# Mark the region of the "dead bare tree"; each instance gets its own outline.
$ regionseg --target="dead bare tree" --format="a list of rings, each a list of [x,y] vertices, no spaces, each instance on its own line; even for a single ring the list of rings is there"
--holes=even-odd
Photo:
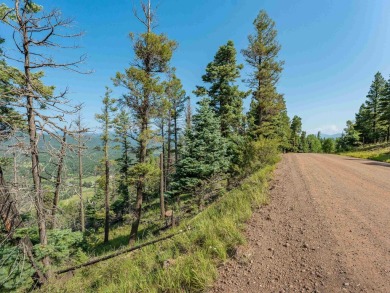
[[[83,135],[84,131],[85,133],[86,128],[82,126],[82,122],[81,111],[79,111],[77,120],[76,121],[77,131],[77,135],[78,149],[77,150],[79,170],[78,171],[79,178],[78,187],[79,195],[80,207],[79,205],[80,213],[80,228],[81,232],[85,232],[85,213],[84,209],[83,188],[82,184],[83,176],[83,152],[85,148],[85,141]]]
[[[28,0],[13,0],[13,7],[7,7],[3,4],[0,17],[2,23],[10,27],[13,31],[13,38],[17,53],[12,55],[5,53],[6,58],[20,64],[20,70],[13,68],[7,72],[13,81],[13,85],[7,94],[14,98],[13,106],[26,109],[27,129],[29,140],[31,163],[31,172],[33,181],[34,197],[40,243],[43,247],[48,244],[46,222],[48,212],[44,204],[44,193],[41,182],[40,151],[37,145],[43,132],[61,143],[60,133],[70,132],[62,126],[64,122],[64,115],[73,114],[79,109],[72,107],[66,97],[67,90],[55,95],[53,86],[45,86],[40,80],[43,76],[43,70],[51,68],[60,68],[81,73],[79,66],[85,59],[84,55],[77,60],[69,62],[58,62],[51,56],[47,54],[48,50],[60,48],[75,48],[74,44],[69,46],[69,40],[82,35],[81,33],[69,34],[65,32],[70,29],[73,20],[62,18],[61,12],[56,9],[46,13],[42,7]],[[50,276],[50,260],[47,255],[42,261],[46,271],[46,277]]]
[[[59,199],[60,189],[62,182],[62,174],[64,165],[64,161],[66,153],[66,138],[67,132],[65,131],[63,134],[63,138],[61,144],[57,166],[56,180],[55,185],[53,201],[52,210],[52,229],[56,229],[56,215],[58,207]],[[65,129],[66,130],[66,126]]]

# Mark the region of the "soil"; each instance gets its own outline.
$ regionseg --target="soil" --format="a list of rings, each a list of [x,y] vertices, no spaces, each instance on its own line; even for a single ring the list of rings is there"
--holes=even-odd
[[[234,258],[219,267],[219,278],[210,292],[390,292],[390,164],[333,155],[311,154],[286,154],[278,165],[270,190],[270,203],[256,211],[246,227],[247,245],[239,247]]]

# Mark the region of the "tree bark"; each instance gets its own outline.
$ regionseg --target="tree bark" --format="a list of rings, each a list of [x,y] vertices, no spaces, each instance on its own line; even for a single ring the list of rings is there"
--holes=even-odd
[[[44,205],[44,196],[41,184],[41,172],[39,162],[38,139],[35,122],[34,103],[33,92],[34,94],[32,83],[30,69],[30,60],[29,43],[28,30],[25,22],[21,19],[19,14],[17,14],[18,20],[22,31],[23,37],[24,66],[25,80],[27,93],[26,100],[27,119],[31,160],[31,170],[33,181],[33,186],[35,194],[34,198],[38,224],[38,228],[40,243],[43,247],[47,245],[46,216]],[[46,256],[41,260],[45,268],[50,268],[50,260],[48,256]],[[16,11],[19,11],[19,1],[15,1]],[[49,271],[45,274],[46,278],[50,275]]]
[[[109,179],[109,169],[108,150],[108,143],[109,142],[105,141],[104,151],[105,155],[105,220],[104,239],[104,243],[107,243],[109,239],[109,190],[109,184],[110,180]]]
[[[60,151],[58,164],[57,171],[55,188],[53,201],[52,212],[52,229],[56,229],[56,215],[58,208],[59,197],[60,189],[62,182],[62,174],[64,162],[64,160],[66,153],[66,131],[64,131],[61,147]]]
[[[164,177],[165,179],[164,172],[164,157],[162,152],[160,155],[160,173],[161,171],[160,178],[160,204],[161,218],[164,219],[165,217],[165,211],[164,192]]]
[[[80,125],[79,130],[78,141],[79,139],[78,146],[78,151],[79,171],[79,189],[80,209],[80,220],[81,232],[85,233],[85,217],[84,212],[83,193],[82,181],[83,177],[83,171],[82,152],[82,147],[81,138],[82,140],[81,133],[81,126]]]
[[[169,185],[169,176],[171,171],[172,161],[172,154],[171,145],[172,137],[171,139],[172,133],[172,123],[171,110],[169,113],[168,121],[168,125],[167,144],[167,159],[165,171],[164,176],[165,191],[167,189]]]

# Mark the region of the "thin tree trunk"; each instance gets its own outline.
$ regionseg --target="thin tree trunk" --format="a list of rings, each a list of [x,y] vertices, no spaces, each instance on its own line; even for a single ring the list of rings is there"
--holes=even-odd
[[[59,195],[60,189],[62,182],[62,173],[66,151],[66,131],[64,131],[61,147],[59,157],[57,172],[55,188],[53,201],[52,212],[52,229],[56,229],[56,214],[58,209]]]
[[[172,161],[172,156],[171,143],[172,137],[171,139],[172,133],[172,127],[171,111],[170,111],[168,119],[168,125],[167,144],[167,160],[166,167],[164,175],[165,190],[167,190],[167,188],[169,185],[169,176],[171,171]]]
[[[168,163],[166,163],[165,159],[167,156],[165,150],[165,140],[164,123],[164,119],[162,119],[161,130],[162,145],[163,163],[163,167],[165,171]],[[166,179],[164,176],[164,186],[163,184],[164,192],[166,189]],[[165,172],[163,172],[164,174],[165,177]],[[169,147],[168,145],[168,149],[169,151]],[[168,155],[169,157],[169,154]]]
[[[13,152],[13,169],[14,181],[13,183],[15,188],[19,187],[18,186],[18,182],[17,169],[17,161],[16,152]]]
[[[104,239],[104,243],[107,243],[109,239],[109,169],[108,150],[108,143],[106,140],[105,142],[104,150],[105,154],[105,220]]]
[[[161,218],[164,219],[165,217],[165,212],[164,193],[164,157],[162,152],[160,155],[160,173],[161,171],[160,180],[160,204]]]
[[[16,17],[20,26],[21,32],[22,30],[23,40],[24,67],[26,90],[27,93],[26,98],[26,108],[29,139],[31,160],[31,170],[33,181],[33,189],[35,193],[34,198],[37,215],[38,228],[40,243],[43,247],[47,245],[46,218],[44,206],[43,191],[41,187],[41,173],[39,164],[38,137],[37,137],[35,121],[33,89],[30,71],[30,58],[28,29],[25,22],[22,19],[19,13],[19,8],[20,2],[17,0],[15,4]],[[50,260],[48,256],[45,256],[42,260],[44,267],[48,269],[50,266]],[[47,270],[44,277],[49,277],[51,271]]]
[[[79,189],[80,209],[80,218],[81,232],[85,233],[85,217],[84,212],[83,193],[82,181],[83,177],[83,170],[82,153],[82,149],[81,151],[82,146],[81,139],[81,135],[80,130],[81,132],[81,127],[79,127],[79,133],[78,138],[79,142],[78,149],[79,171]]]

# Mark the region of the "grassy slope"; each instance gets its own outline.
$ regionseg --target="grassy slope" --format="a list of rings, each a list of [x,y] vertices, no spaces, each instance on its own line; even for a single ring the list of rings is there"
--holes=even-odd
[[[387,144],[381,144],[373,145],[362,147],[352,151],[341,153],[339,154],[342,155],[358,158],[368,159],[378,161],[386,162],[390,163],[390,143],[385,143]]]
[[[250,217],[254,208],[267,203],[268,182],[274,166],[267,166],[246,179],[240,187],[227,193],[218,201],[190,220],[182,222],[180,226],[167,233],[172,233],[181,229],[192,229],[171,239],[144,248],[135,253],[125,255],[76,271],[74,277],[59,279],[54,283],[42,288],[46,292],[201,292],[211,285],[217,276],[217,265],[234,253],[236,247],[245,242],[242,232],[243,225]]]

